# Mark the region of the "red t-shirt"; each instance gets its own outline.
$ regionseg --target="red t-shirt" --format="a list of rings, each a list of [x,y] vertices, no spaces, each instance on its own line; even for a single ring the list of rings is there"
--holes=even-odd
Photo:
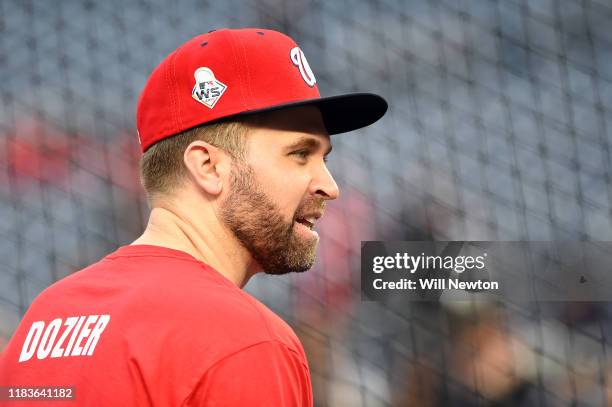
[[[312,390],[306,357],[298,338],[288,325],[264,305],[210,267],[182,251],[150,245],[136,245],[122,247],[98,262],[57,282],[45,290],[34,300],[0,358],[0,386],[73,386],[75,399],[71,401],[52,401],[53,406],[67,405],[238,406],[312,406]],[[32,405],[41,406],[41,401],[31,401]],[[24,406],[29,403],[21,401],[14,405]]]

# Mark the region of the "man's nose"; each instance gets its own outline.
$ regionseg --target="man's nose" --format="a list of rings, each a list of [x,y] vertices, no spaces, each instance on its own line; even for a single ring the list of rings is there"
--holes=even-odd
[[[317,172],[313,180],[313,184],[314,193],[322,197],[326,200],[331,200],[339,198],[339,189],[333,177],[326,166],[322,166]]]

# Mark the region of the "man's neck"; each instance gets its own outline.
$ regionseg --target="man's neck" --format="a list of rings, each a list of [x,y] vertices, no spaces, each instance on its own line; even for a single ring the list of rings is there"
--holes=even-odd
[[[201,222],[186,216],[174,208],[155,207],[151,212],[148,224],[143,234],[129,245],[147,244],[166,247],[182,251],[209,265],[240,288],[244,287],[254,272],[249,270],[252,260],[248,251],[241,246],[233,236],[227,236],[231,233],[216,222]]]

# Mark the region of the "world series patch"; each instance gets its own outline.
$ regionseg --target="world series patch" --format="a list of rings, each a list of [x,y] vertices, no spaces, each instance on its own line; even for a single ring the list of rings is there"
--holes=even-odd
[[[200,67],[194,72],[195,82],[192,92],[192,96],[195,100],[212,109],[221,97],[227,88],[227,86],[215,78],[214,74],[211,69],[204,67]]]

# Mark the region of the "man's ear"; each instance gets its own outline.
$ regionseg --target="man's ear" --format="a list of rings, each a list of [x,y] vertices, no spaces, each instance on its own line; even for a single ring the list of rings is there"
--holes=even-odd
[[[198,140],[189,144],[184,153],[183,159],[191,178],[202,188],[209,194],[216,196],[220,194],[222,190],[224,177],[226,168],[229,168],[226,161],[230,159],[221,149],[204,141]]]

